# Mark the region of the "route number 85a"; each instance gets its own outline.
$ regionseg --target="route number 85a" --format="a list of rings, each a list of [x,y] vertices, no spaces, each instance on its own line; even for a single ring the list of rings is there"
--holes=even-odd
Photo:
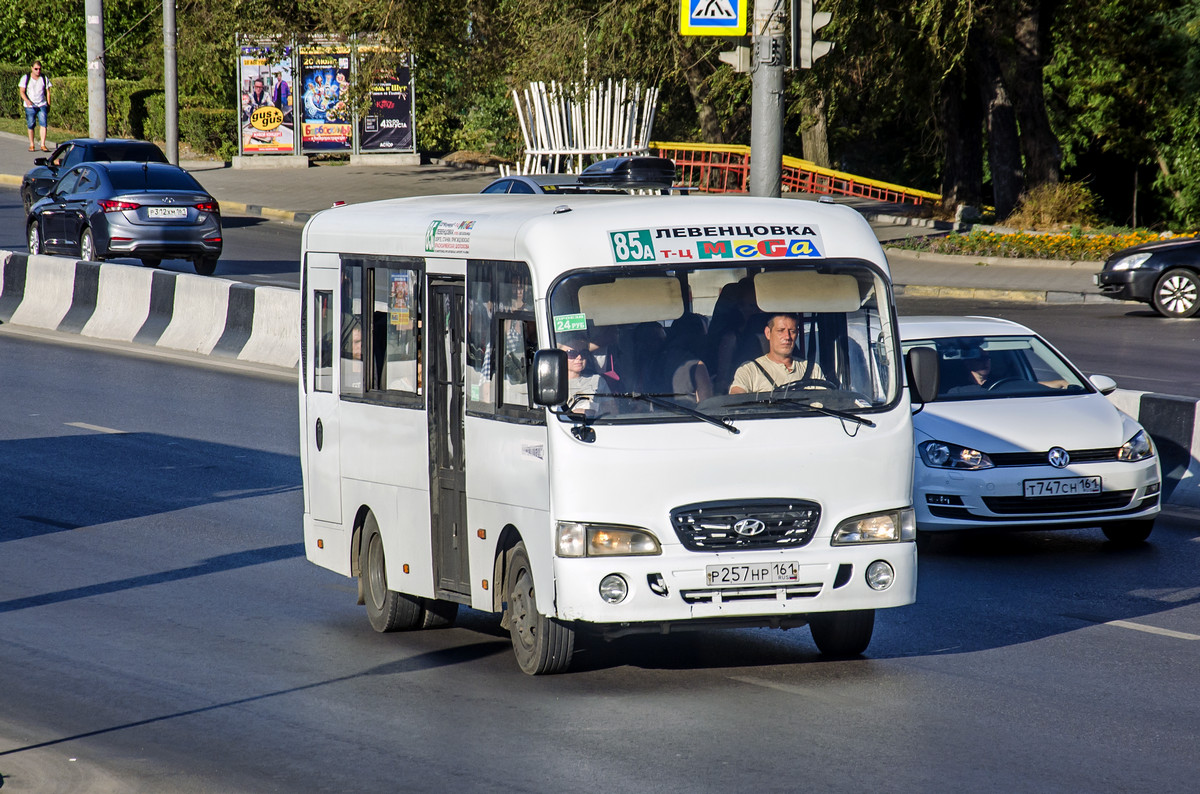
[[[632,230],[634,231],[610,232],[610,240],[616,262],[650,262],[655,261],[655,252],[652,242],[650,230]]]

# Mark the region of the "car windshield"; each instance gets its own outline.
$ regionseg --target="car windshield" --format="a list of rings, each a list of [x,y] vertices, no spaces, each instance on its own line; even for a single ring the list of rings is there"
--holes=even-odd
[[[886,409],[898,396],[898,366],[886,283],[876,270],[860,260],[823,260],[819,266],[715,268],[671,266],[570,274],[554,285],[549,301],[555,346],[567,352],[571,402],[587,402],[588,413],[596,422],[726,420],[835,413],[850,416]]]
[[[203,189],[196,180],[185,171],[173,169],[149,169],[145,171],[139,168],[135,169],[109,170],[109,178],[115,191],[154,190],[178,190],[204,193]]]
[[[1036,335],[1015,336],[966,336],[919,340],[906,340],[903,344],[904,352],[916,347],[934,348],[938,354],[940,380],[937,401],[973,400],[1086,393],[1091,390],[1072,366]]]

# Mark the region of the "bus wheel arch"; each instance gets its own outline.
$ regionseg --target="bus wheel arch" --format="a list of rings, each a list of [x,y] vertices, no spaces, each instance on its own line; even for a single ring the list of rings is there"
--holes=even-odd
[[[361,565],[362,555],[363,529],[367,517],[371,512],[368,506],[364,505],[359,507],[352,525],[352,535],[350,543],[351,561],[350,559],[351,574],[358,580],[358,596],[357,605],[365,605],[365,597],[361,575],[362,571]]]
[[[502,628],[508,629],[508,614],[505,608],[507,574],[512,552],[516,545],[523,541],[520,533],[514,525],[508,524],[501,531],[496,547],[493,565],[492,586],[492,611],[502,613],[501,624]]]

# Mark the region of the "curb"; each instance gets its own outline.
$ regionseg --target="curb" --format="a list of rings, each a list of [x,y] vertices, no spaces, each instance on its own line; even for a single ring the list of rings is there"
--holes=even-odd
[[[1076,269],[1095,273],[1103,269],[1104,262],[1097,260],[1059,260],[1005,257],[944,254],[906,249],[894,246],[885,246],[885,251],[890,258],[914,260],[940,264],[949,264],[971,266],[997,266]]]
[[[895,295],[913,298],[941,298],[1030,303],[1075,304],[1085,303],[1093,304],[1136,303],[1127,301],[1116,301],[1101,294],[1055,290],[1029,290],[919,285],[908,285],[896,283],[894,291]]]
[[[222,279],[109,263],[102,264],[59,257],[0,251],[0,322],[73,334],[108,341],[128,343],[295,370],[299,360],[300,293],[293,289],[251,285]]]
[[[282,210],[237,202],[220,200],[219,204],[222,215],[229,214],[262,217],[267,219],[292,225],[303,226],[316,213]]]

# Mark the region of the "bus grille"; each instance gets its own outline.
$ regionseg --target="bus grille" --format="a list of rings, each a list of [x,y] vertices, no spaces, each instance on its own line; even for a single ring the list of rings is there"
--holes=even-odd
[[[817,503],[806,500],[745,500],[737,501],[699,503],[676,508],[671,513],[672,524],[681,543],[688,549],[694,551],[734,551],[795,548],[806,545],[811,539],[819,523],[821,509]]]

